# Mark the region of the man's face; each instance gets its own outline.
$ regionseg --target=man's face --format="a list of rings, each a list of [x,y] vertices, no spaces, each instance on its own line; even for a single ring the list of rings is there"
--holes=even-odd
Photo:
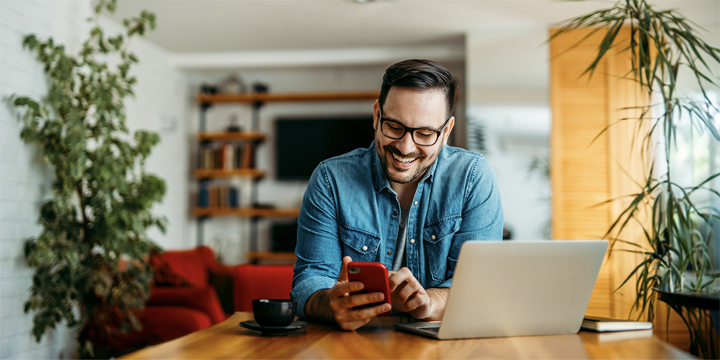
[[[431,146],[419,146],[414,141],[409,131],[400,139],[392,139],[384,135],[380,128],[380,111],[379,104],[376,100],[374,111],[375,146],[381,160],[383,170],[390,181],[400,184],[406,184],[421,178],[436,159],[441,147],[447,143],[447,139],[454,125],[454,118],[450,119],[445,129],[440,135],[436,143]],[[445,96],[441,91],[418,91],[406,88],[392,87],[389,91],[382,109],[382,118],[389,120],[393,120],[407,127],[440,130],[447,120],[447,106]]]

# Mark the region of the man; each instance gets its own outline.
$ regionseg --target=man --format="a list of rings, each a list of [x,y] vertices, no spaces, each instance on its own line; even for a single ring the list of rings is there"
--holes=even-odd
[[[451,73],[442,66],[427,60],[406,60],[390,66],[384,75],[380,96],[373,106],[375,137],[371,146],[323,161],[314,171],[304,197],[299,220],[297,256],[291,296],[297,303],[297,312],[300,317],[337,323],[344,330],[354,330],[366,324],[375,316],[391,310],[388,304],[356,309],[360,305],[378,303],[384,299],[381,293],[351,295],[362,288],[362,283],[347,281],[347,264],[351,261],[382,262],[389,270],[392,310],[407,313],[419,319],[438,320],[442,317],[456,263],[462,243],[468,240],[498,240],[502,238],[503,216],[494,171],[481,155],[446,145],[455,121],[453,114],[457,84]]]

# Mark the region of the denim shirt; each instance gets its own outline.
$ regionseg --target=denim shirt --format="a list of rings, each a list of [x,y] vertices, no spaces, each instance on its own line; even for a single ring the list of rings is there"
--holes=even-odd
[[[292,297],[297,303],[297,316],[307,318],[305,309],[308,299],[318,290],[330,288],[336,284],[344,256],[349,255],[353,261],[380,262],[391,270],[393,261],[400,220],[400,204],[385,175],[373,141],[369,148],[356,150],[321,162],[313,172],[303,199],[300,215],[296,250],[297,260],[294,270]],[[443,146],[436,160],[419,183],[409,210],[407,229],[406,255],[407,266],[424,288],[446,288],[450,286],[461,246],[467,240],[502,240],[503,217],[499,192],[494,171],[481,154],[449,146]]]

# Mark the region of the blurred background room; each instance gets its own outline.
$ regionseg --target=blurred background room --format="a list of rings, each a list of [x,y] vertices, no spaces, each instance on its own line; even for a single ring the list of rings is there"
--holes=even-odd
[[[231,265],[250,263],[293,263],[294,224],[313,164],[295,167],[307,150],[317,148],[321,157],[343,147],[323,146],[342,135],[367,148],[373,135],[353,129],[371,129],[373,92],[379,92],[384,70],[395,62],[410,58],[431,59],[445,66],[458,78],[461,88],[454,129],[449,144],[482,153],[495,170],[501,193],[507,237],[513,240],[602,238],[604,231],[557,232],[555,228],[576,220],[554,225],[551,150],[554,114],[552,103],[550,31],[559,21],[612,5],[613,1],[508,0],[504,1],[428,0],[119,0],[116,13],[101,16],[100,23],[107,33],[120,32],[123,19],[147,10],[156,13],[157,30],[132,41],[131,47],[141,61],[131,70],[138,80],[134,97],[126,101],[128,126],[131,130],[144,129],[159,133],[160,141],[145,164],[146,170],[164,179],[167,188],[163,200],[154,206],[153,214],[168,218],[166,233],[151,227],[147,236],[166,250],[189,250],[201,245],[210,246],[220,263]],[[25,144],[20,137],[23,122],[6,100],[15,93],[44,98],[48,88],[41,64],[22,44],[23,36],[34,33],[41,37],[52,36],[72,53],[78,52],[91,26],[85,19],[92,15],[94,0],[0,0],[0,209],[0,358],[66,358],[72,356],[74,334],[63,325],[37,344],[31,335],[32,315],[23,312],[34,270],[26,265],[23,243],[43,230],[38,221],[39,205],[50,196],[53,174],[36,146]],[[690,125],[683,125],[677,151],[678,177],[689,183],[720,171],[720,148],[708,134],[693,133]],[[652,0],[660,8],[675,8],[705,29],[701,34],[708,43],[720,48],[720,0]],[[324,94],[332,99],[263,100],[258,94]],[[349,130],[308,131],[329,122],[343,122]],[[573,210],[580,213],[608,197],[596,199]],[[710,86],[707,93],[717,101],[720,97],[719,88]],[[691,83],[681,90],[696,97],[700,95]],[[332,94],[355,94],[350,99],[340,100]],[[214,96],[224,94],[239,101],[224,101]],[[250,132],[256,137],[245,138],[236,134]],[[717,199],[704,205],[720,208]],[[709,185],[720,191],[718,178]],[[604,315],[620,314],[599,308]]]

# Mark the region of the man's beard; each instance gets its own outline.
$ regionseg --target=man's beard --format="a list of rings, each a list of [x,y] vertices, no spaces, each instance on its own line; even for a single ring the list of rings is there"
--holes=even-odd
[[[386,145],[382,148],[384,151],[383,156],[380,157],[382,168],[387,178],[391,181],[400,184],[406,184],[416,179],[424,174],[432,163],[423,168],[421,163],[428,157],[419,152],[415,152],[408,154],[403,154],[396,148],[390,145]],[[409,177],[399,176],[397,175],[406,174],[413,169],[397,169],[387,158],[387,156],[392,156],[393,153],[399,156],[416,158],[417,165],[414,171]],[[393,176],[390,172],[390,166],[393,166],[394,170],[400,173]]]

